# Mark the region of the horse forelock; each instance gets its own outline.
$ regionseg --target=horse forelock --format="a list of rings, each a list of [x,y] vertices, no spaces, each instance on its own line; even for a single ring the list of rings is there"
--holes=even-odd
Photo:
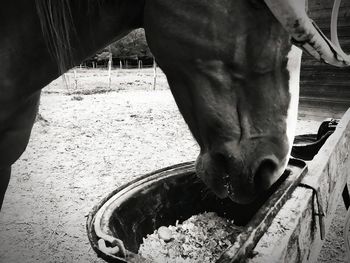
[[[72,17],[70,2],[69,0],[35,0],[37,11],[40,21],[43,34],[50,52],[58,64],[59,69],[62,73],[66,71],[72,64],[72,55],[71,40],[73,36],[76,32]]]

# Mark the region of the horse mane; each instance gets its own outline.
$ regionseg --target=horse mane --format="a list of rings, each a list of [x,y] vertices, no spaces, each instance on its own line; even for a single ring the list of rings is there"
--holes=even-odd
[[[70,4],[70,0],[35,0],[37,12],[39,17],[43,34],[50,53],[54,58],[57,61],[59,70],[63,73],[73,66],[71,42],[72,38],[76,32],[72,16],[71,8]]]

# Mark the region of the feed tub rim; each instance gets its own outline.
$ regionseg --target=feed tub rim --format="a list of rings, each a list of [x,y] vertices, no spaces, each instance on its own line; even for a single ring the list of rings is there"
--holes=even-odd
[[[107,261],[118,262],[126,262],[133,257],[138,256],[133,252],[126,249],[126,258],[115,256],[100,250],[96,241],[101,237],[101,235],[97,235],[94,227],[96,219],[98,231],[101,231],[102,235],[102,239],[108,241],[116,238],[112,235],[106,234],[106,240],[103,235],[103,232],[99,226],[100,219],[95,216],[103,206],[102,213],[109,209],[109,204],[113,203],[113,201],[123,195],[118,195],[118,192],[121,192],[134,189],[145,183],[149,183],[158,179],[165,180],[170,177],[179,176],[186,176],[186,174],[191,174],[195,173],[194,164],[196,162],[191,162],[181,163],[161,169],[155,171],[141,176],[124,185],[117,188],[100,201],[92,210],[89,214],[87,222],[87,228],[89,240],[93,248],[98,255]],[[300,169],[300,176],[303,177],[307,170],[306,163],[302,160],[291,158],[289,161],[289,166],[287,170],[292,171],[295,169]],[[254,215],[246,226],[251,225],[250,222],[256,222]],[[293,186],[288,186],[288,192],[290,193],[294,190]],[[255,235],[254,239],[258,238],[253,230],[247,237],[251,234]],[[273,194],[266,199],[266,203],[271,199]],[[263,208],[267,211],[263,203],[259,210]],[[241,255],[242,250],[238,249],[241,251],[235,251]],[[284,195],[283,200],[286,200],[287,195]],[[119,206],[113,206],[112,205],[113,209]],[[127,198],[122,198],[122,200],[127,200]],[[244,246],[244,251],[248,248]],[[232,250],[229,248],[231,256]],[[108,225],[106,229],[110,229]],[[269,211],[268,214],[272,215]],[[132,185],[136,183],[136,186]],[[293,183],[294,185],[298,183]]]

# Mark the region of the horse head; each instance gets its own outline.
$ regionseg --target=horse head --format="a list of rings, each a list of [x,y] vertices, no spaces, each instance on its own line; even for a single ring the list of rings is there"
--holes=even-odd
[[[166,8],[164,2],[156,1],[146,4],[145,27],[149,44],[159,63],[166,74],[177,104],[200,148],[200,153],[196,162],[196,170],[199,177],[221,198],[229,197],[238,203],[249,203],[266,190],[280,177],[287,165],[292,145],[297,117],[301,55],[301,50],[292,45],[292,38],[316,58],[339,65],[339,60],[330,57],[328,46],[320,50],[314,40],[324,41],[305,13],[305,1],[286,0],[246,1],[214,1],[209,6],[208,1],[189,1],[182,0],[171,4],[171,8]],[[158,13],[156,17],[146,15]],[[188,5],[186,10],[180,7]],[[196,10],[195,16],[191,10]]]

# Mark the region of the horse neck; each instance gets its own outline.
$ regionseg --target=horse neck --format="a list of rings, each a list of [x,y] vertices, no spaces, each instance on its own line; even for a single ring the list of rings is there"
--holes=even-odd
[[[62,73],[62,69],[67,70],[79,63],[113,41],[120,38],[135,28],[142,26],[142,19],[144,0],[116,0],[112,1],[104,0],[95,1],[75,0],[50,1],[46,0],[27,1],[13,0],[6,3],[2,8],[1,13],[6,14],[0,27],[0,59],[2,63],[0,71],[0,81],[1,93],[7,94],[5,100],[13,97],[24,97],[43,87]],[[63,17],[70,19],[62,28],[58,28],[62,21],[58,21]],[[69,11],[54,3],[63,3],[69,6]],[[62,47],[69,47],[70,52],[66,52]],[[55,52],[55,45],[59,47],[60,52]],[[44,15],[49,9],[52,14]],[[69,43],[65,42],[68,36]]]

